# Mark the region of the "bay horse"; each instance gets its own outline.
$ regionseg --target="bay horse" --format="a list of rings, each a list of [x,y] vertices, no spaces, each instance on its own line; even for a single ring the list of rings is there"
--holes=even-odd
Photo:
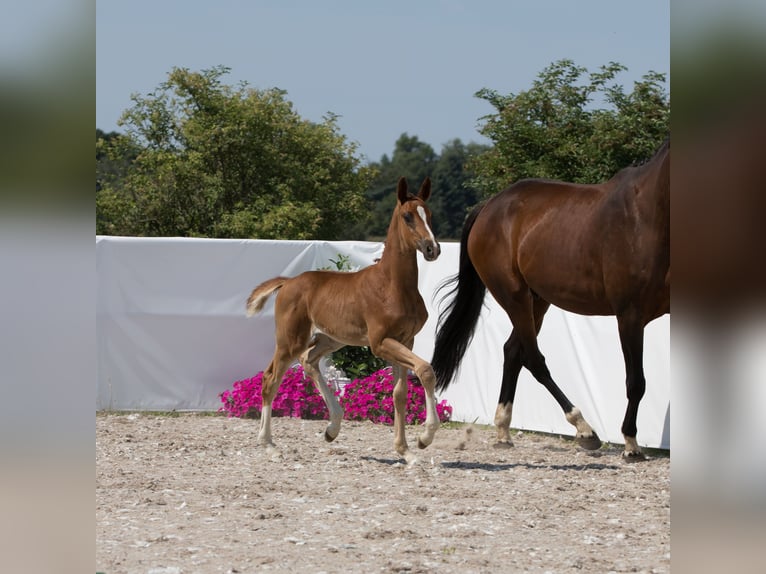
[[[428,312],[418,289],[417,250],[422,253],[426,261],[435,261],[442,251],[431,229],[431,212],[426,203],[431,193],[431,179],[425,178],[416,197],[409,192],[406,179],[401,177],[397,185],[397,200],[387,233],[383,254],[379,261],[356,272],[343,272],[322,270],[305,272],[293,278],[276,277],[259,284],[249,296],[246,306],[248,317],[260,311],[269,297],[278,290],[275,302],[276,345],[273,357],[262,378],[262,407],[258,440],[260,445],[273,447],[271,429],[272,403],[284,374],[290,364],[299,358],[307,376],[313,380],[329,411],[330,421],[325,430],[325,438],[329,443],[337,437],[343,416],[343,409],[321,374],[318,364],[322,357],[345,346],[369,346],[372,353],[392,364],[394,379],[394,449],[409,462],[416,460],[408,448],[405,433],[407,391],[407,369],[413,370],[424,386],[426,402],[426,420],[417,445],[423,449],[432,442],[439,425],[434,393],[435,375],[429,363],[412,352],[415,337],[427,320]]]
[[[437,379],[437,390],[445,390],[454,377],[473,335],[487,288],[510,318],[513,331],[504,345],[504,363],[501,389],[494,420],[497,430],[497,446],[511,446],[510,423],[518,376],[523,365],[551,393],[576,431],[576,441],[586,449],[598,449],[601,443],[596,433],[552,379],[536,339],[550,304],[580,315],[615,315],[626,369],[627,408],[621,428],[625,440],[624,459],[630,461],[645,459],[637,442],[637,412],[646,387],[643,369],[643,328],[654,319],[670,312],[670,236],[669,179],[670,146],[669,137],[646,163],[622,169],[606,182],[588,185],[538,179],[520,180],[470,212],[461,234],[459,272],[441,287],[453,286],[443,299],[453,298],[439,316],[432,363]]]

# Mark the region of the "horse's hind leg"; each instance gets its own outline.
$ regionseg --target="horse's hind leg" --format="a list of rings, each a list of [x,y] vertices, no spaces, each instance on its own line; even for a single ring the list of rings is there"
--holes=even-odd
[[[522,364],[522,348],[517,331],[514,329],[504,346],[504,359],[503,376],[500,394],[494,420],[497,432],[497,441],[494,448],[505,448],[512,447],[513,443],[510,434],[510,426],[512,418],[513,403]],[[534,295],[533,300],[533,309],[536,333],[539,334],[545,314],[549,307],[549,303]]]
[[[521,347],[517,331],[514,329],[504,346],[504,360],[502,384],[494,419],[497,435],[497,439],[494,448],[508,448],[514,446],[510,434],[510,426],[512,418],[513,403],[522,364]]]
[[[278,346],[275,350],[272,360],[264,372],[262,379],[262,387],[261,391],[262,403],[258,441],[261,446],[265,446],[274,447],[271,431],[272,404],[282,379],[288,367],[295,357]]]
[[[601,444],[600,439],[583,417],[579,409],[574,406],[556,384],[552,377],[537,343],[537,328],[534,311],[534,295],[527,289],[522,289],[511,294],[505,291],[496,291],[491,289],[493,295],[500,304],[506,311],[519,337],[521,348],[522,363],[532,374],[551,394],[561,407],[564,412],[568,422],[576,428],[576,439],[582,447],[591,450],[599,448]]]
[[[336,438],[339,432],[344,413],[335,394],[329,387],[323,376],[319,367],[319,362],[322,357],[343,347],[343,344],[322,333],[317,333],[312,337],[307,350],[301,355],[301,362],[306,373],[311,378],[322,397],[329,411],[330,422],[325,431],[325,438],[329,443]]]
[[[617,316],[620,339],[625,362],[626,374],[626,387],[628,403],[621,430],[625,441],[625,447],[623,453],[623,459],[629,462],[646,460],[637,442],[637,416],[640,402],[645,392],[645,378],[643,370],[643,323],[638,319],[627,314]]]
[[[278,296],[275,307],[276,333],[275,349],[273,357],[262,378],[262,404],[260,426],[258,441],[262,446],[273,446],[271,431],[272,403],[284,375],[291,363],[296,360],[307,347],[311,331],[311,322],[305,315],[295,311],[289,300],[285,302],[284,289]]]

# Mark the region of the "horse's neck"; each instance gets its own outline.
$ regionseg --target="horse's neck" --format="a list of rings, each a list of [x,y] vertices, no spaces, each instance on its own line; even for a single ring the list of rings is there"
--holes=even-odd
[[[417,256],[415,250],[403,247],[399,233],[393,223],[389,228],[382,256],[378,264],[381,271],[391,278],[394,284],[410,289],[414,287],[417,290],[418,276]]]

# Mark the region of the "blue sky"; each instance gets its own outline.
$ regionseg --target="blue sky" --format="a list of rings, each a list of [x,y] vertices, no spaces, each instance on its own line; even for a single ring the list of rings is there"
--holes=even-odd
[[[222,64],[232,69],[223,81],[233,84],[243,81],[258,89],[283,88],[301,116],[319,122],[328,111],[339,115],[340,132],[360,145],[359,152],[372,162],[391,154],[396,140],[404,131],[433,146],[437,153],[451,139],[487,143],[476,130],[481,118],[494,110],[473,94],[484,87],[506,94],[527,89],[545,66],[566,57],[591,71],[613,60],[629,68],[617,79],[628,89],[649,70],[670,74],[670,10],[668,1],[629,2],[614,0],[539,0],[526,2],[510,0],[221,0],[205,2],[175,0],[97,1],[97,127],[105,131],[118,130],[117,119],[131,104],[130,93],[149,94],[174,66],[199,70]]]

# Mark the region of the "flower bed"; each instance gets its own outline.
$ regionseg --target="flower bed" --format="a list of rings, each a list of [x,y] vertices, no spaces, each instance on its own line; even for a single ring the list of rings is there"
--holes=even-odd
[[[370,420],[376,423],[393,424],[394,417],[393,394],[394,381],[391,368],[387,367],[362,378],[356,379],[346,385],[343,394],[336,392],[347,420]],[[322,398],[309,378],[305,376],[302,367],[296,366],[286,372],[272,405],[272,415],[277,416],[286,416],[309,419],[328,419],[329,414]],[[261,387],[263,372],[261,371],[252,378],[236,381],[231,389],[219,394],[223,405],[219,411],[234,417],[257,416],[261,409]],[[410,375],[409,380],[406,414],[407,425],[425,422],[425,392],[418,379]],[[445,399],[436,405],[437,413],[441,422],[450,421],[452,408]]]

